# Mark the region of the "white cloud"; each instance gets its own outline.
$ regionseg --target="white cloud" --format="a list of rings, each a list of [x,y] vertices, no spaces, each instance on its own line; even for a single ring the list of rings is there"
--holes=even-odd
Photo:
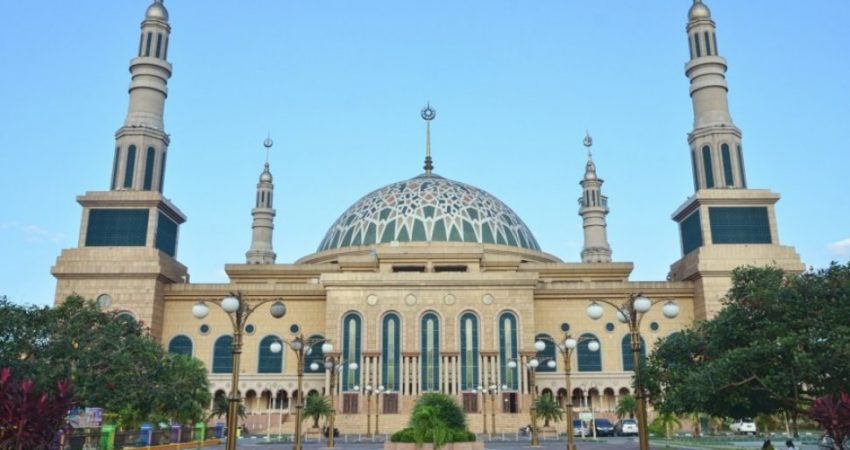
[[[13,230],[23,235],[25,243],[39,243],[46,242],[59,243],[64,236],[62,233],[54,232],[36,224],[24,224],[16,222],[5,222],[0,224],[0,230]]]
[[[846,238],[829,244],[828,248],[832,255],[836,257],[850,257],[850,238]]]

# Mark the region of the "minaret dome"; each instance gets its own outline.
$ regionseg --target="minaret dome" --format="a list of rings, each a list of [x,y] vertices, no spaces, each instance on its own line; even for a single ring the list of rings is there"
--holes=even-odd
[[[165,21],[168,21],[169,17],[168,11],[164,6],[161,0],[157,0],[149,6],[146,12],[146,19],[157,19]]]
[[[688,14],[690,20],[706,19],[710,18],[710,11],[708,7],[699,0],[694,0],[694,3],[691,7]]]

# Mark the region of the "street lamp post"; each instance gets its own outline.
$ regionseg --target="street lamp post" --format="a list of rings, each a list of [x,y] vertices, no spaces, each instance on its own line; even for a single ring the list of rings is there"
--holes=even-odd
[[[483,434],[488,435],[491,439],[496,430],[495,422],[496,402],[495,395],[498,391],[498,386],[492,383],[492,379],[488,377],[488,384],[485,386],[479,385],[476,390],[481,393],[482,403],[482,412]],[[491,426],[489,434],[488,432],[486,410],[486,398],[489,393],[491,400]]]
[[[339,372],[346,366],[339,357],[333,354],[333,345],[326,340],[322,345],[323,354],[326,355],[324,362],[324,367],[329,376],[330,415],[328,429],[328,448],[334,448],[335,442],[335,408],[336,382]],[[358,366],[357,362],[352,362],[347,365],[352,370],[357,370]],[[319,370],[319,363],[313,362],[310,367],[314,371]]]
[[[638,408],[639,450],[649,450],[646,396],[644,389],[640,365],[641,338],[640,333],[640,324],[644,316],[654,305],[664,302],[662,309],[663,315],[669,319],[677,317],[679,312],[679,306],[672,300],[650,300],[641,293],[632,294],[621,304],[601,299],[593,302],[587,307],[587,314],[591,319],[596,320],[602,317],[604,309],[600,302],[609,305],[615,309],[619,321],[628,325],[630,333],[630,338],[637,404]]]
[[[525,365],[528,375],[529,383],[529,387],[531,395],[531,405],[529,409],[531,421],[531,441],[530,445],[534,447],[539,445],[539,435],[537,427],[536,400],[536,386],[535,382],[536,368],[540,365],[540,361],[536,358],[532,358]],[[551,368],[555,367],[556,364],[554,360],[547,360],[547,366]],[[512,369],[517,366],[516,361],[508,361],[508,367]]]
[[[381,395],[387,393],[387,391],[383,385],[379,385],[375,392],[376,400],[375,423],[375,428],[374,435],[379,435],[379,418],[381,410]]]
[[[226,450],[236,450],[236,445],[238,418],[238,406],[241,400],[238,391],[239,369],[243,335],[245,326],[250,315],[260,306],[270,302],[274,302],[269,309],[273,318],[282,318],[286,313],[286,305],[279,299],[266,299],[250,305],[242,299],[241,293],[232,291],[228,297],[210,302],[219,306],[227,315],[231,322],[233,334],[232,355],[232,366],[231,387],[228,401]],[[203,319],[209,314],[209,308],[205,301],[201,300],[192,307],[192,315],[199,319]]]
[[[483,428],[483,434],[488,435],[486,411],[486,390],[483,386],[479,385],[478,387],[473,389],[473,393],[477,392],[481,394],[481,398],[482,404],[481,408]]]
[[[562,356],[565,369],[566,407],[567,439],[567,450],[576,450],[574,437],[573,418],[573,411],[571,385],[571,366],[572,354],[579,344],[587,342],[588,350],[595,352],[599,350],[599,343],[596,339],[587,337],[581,337],[577,339],[572,338],[570,334],[566,333],[564,335],[563,342],[559,343],[543,338],[535,342],[535,349],[539,352],[545,350],[546,346],[546,341],[553,343]]]
[[[302,450],[302,417],[304,405],[303,383],[304,365],[304,357],[312,352],[312,345],[324,341],[305,339],[304,334],[300,334],[290,341],[284,341],[293,351],[296,355],[297,385],[296,413],[295,432],[293,450]],[[273,353],[277,353],[281,352],[283,347],[281,342],[277,341],[270,344],[270,349]]]

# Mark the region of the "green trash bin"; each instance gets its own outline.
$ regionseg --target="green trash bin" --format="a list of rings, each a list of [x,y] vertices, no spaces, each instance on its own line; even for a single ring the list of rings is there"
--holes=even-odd
[[[115,426],[110,424],[106,424],[101,427],[100,449],[105,450],[114,450],[115,430]]]
[[[194,440],[199,441],[204,441],[206,436],[205,437],[206,431],[206,423],[197,423],[195,426],[195,433]]]

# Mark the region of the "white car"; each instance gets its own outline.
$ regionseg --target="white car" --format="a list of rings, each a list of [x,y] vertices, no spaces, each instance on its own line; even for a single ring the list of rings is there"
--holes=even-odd
[[[738,434],[750,434],[755,435],[757,431],[756,425],[751,419],[745,418],[736,421],[730,425],[730,430]]]

